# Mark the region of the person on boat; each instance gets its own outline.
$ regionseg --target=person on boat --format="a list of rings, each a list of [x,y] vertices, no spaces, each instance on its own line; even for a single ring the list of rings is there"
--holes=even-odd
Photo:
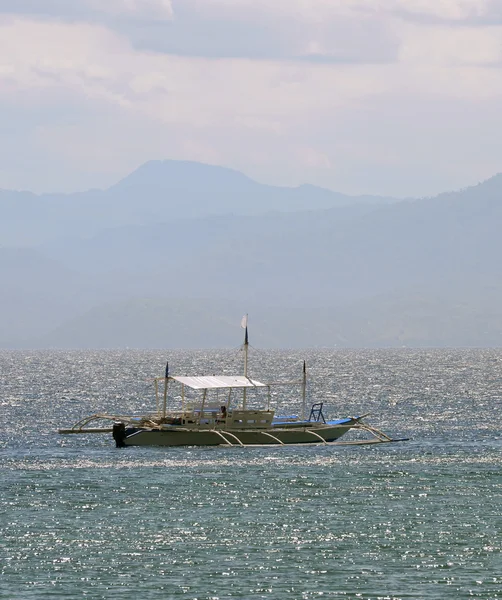
[[[220,406],[221,418],[224,422],[226,420],[227,412],[226,406],[224,405]]]

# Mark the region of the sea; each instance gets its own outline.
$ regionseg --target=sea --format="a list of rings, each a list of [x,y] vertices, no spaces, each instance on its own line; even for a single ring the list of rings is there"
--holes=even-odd
[[[366,446],[305,445],[301,446],[175,448],[157,447],[116,449],[111,434],[59,435],[58,430],[94,413],[139,414],[155,410],[154,376],[162,376],[168,359],[171,375],[242,373],[241,350],[0,351],[0,598],[26,600],[51,598],[220,600],[226,598],[292,600],[343,598],[368,600],[502,598],[502,349],[250,350],[250,375],[261,381],[298,381],[305,358],[309,377],[308,402],[324,402],[324,416],[334,418],[368,413],[367,422],[403,442]],[[297,414],[301,409],[301,389],[294,383],[284,388],[274,387],[271,401],[278,414]]]

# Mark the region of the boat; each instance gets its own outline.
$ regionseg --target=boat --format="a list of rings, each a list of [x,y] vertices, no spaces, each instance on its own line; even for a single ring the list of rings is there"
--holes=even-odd
[[[137,416],[129,415],[94,414],[81,420],[68,429],[59,429],[60,434],[111,433],[117,447],[138,446],[260,446],[302,444],[370,444],[403,441],[403,439],[394,439],[363,421],[367,415],[330,420],[326,420],[323,413],[324,402],[317,402],[311,405],[308,416],[306,408],[307,372],[305,360],[300,380],[264,383],[248,376],[248,358],[249,340],[246,314],[241,323],[245,330],[244,345],[244,375],[170,376],[167,363],[165,375],[154,379],[156,402],[156,411],[150,414]],[[276,415],[271,403],[271,391],[274,386],[300,386],[302,393],[302,415]],[[370,439],[360,439],[344,442],[337,441],[351,429],[364,430],[370,434]],[[261,406],[253,407],[249,397],[251,393],[260,398]],[[97,422],[113,423],[111,427],[90,427]]]

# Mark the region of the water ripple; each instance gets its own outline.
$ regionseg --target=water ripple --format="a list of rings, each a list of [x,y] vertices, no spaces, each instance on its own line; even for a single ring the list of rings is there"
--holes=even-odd
[[[57,436],[56,430],[96,411],[142,412],[154,406],[150,377],[161,374],[166,354],[157,351],[97,352],[0,352],[0,409],[3,425],[0,437],[2,492],[0,499],[0,598],[178,598],[202,600],[232,598],[314,599],[321,598],[406,599],[502,598],[502,514],[502,486],[500,418],[502,399],[502,350],[450,350],[322,351],[307,352],[313,397],[330,403],[330,417],[371,411],[374,424],[393,435],[413,438],[409,443],[374,447],[146,448],[114,449],[110,436]],[[236,372],[242,358],[238,352],[170,352],[171,369],[181,373]],[[303,352],[253,352],[252,367],[264,380],[295,377],[301,367]],[[299,389],[274,394],[275,405],[289,412],[300,410]]]

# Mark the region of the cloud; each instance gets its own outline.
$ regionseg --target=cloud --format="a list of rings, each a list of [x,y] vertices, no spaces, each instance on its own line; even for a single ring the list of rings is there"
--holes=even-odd
[[[107,0],[104,2],[101,0],[86,0],[86,3],[91,11],[119,16],[146,17],[153,20],[170,20],[173,16],[171,0]]]
[[[502,25],[502,6],[499,0],[393,0],[385,7],[388,12],[408,21],[424,25],[475,26],[484,27]]]
[[[398,53],[398,40],[391,30],[384,24],[367,19],[357,20],[346,17],[341,17],[331,22],[318,24],[304,24],[286,16],[279,20],[259,21],[232,20],[223,18],[205,19],[196,14],[177,16],[168,26],[151,25],[146,33],[144,29],[128,25],[123,28],[136,47],[174,55],[222,58],[244,58],[274,60],[298,60],[310,62],[339,63],[378,63],[395,61]]]
[[[188,1],[172,4],[172,17],[159,25],[144,8],[142,26],[133,34],[130,18],[101,12],[96,3],[92,18],[53,19],[10,15],[0,20],[0,128],[4,143],[0,153],[0,187],[27,188],[38,190],[67,190],[111,184],[144,161],[157,158],[190,159],[235,167],[265,182],[291,185],[309,182],[349,192],[376,192],[402,195],[421,194],[462,186],[500,170],[502,145],[495,133],[500,127],[499,109],[502,90],[500,71],[492,67],[500,63],[501,27],[454,27],[403,20],[383,11],[389,2],[306,2],[223,0]],[[189,39],[184,50],[154,51],[157,33],[171,31],[176,22]],[[271,26],[260,38],[255,31],[267,23]],[[91,14],[91,2],[84,3],[87,16]],[[234,25],[248,19],[249,28]],[[210,40],[201,39],[205,31],[211,31]],[[84,2],[67,3],[81,9]],[[185,43],[175,36],[169,43]]]
[[[502,62],[502,25],[485,29],[473,27],[452,28],[446,25],[437,25],[433,27],[425,28],[415,24],[402,29],[402,42],[400,50],[400,62],[417,65],[469,66],[500,66]]]
[[[394,61],[397,55],[398,40],[387,23],[345,8],[342,2],[333,4],[319,0],[307,3],[296,0],[277,0],[273,2],[241,0],[230,2],[223,0],[185,0],[173,4],[174,18],[165,28],[158,25],[150,27],[147,32],[131,27],[128,32],[136,47],[153,49],[163,52],[189,56],[236,57],[342,63],[375,63]]]
[[[64,0],[0,0],[0,14],[41,16],[60,20],[99,23],[127,36],[137,48],[184,56],[223,58],[238,58],[300,60],[316,62],[386,62],[395,60],[398,51],[397,40],[391,28],[383,21],[344,8],[342,2],[335,11],[330,3],[323,0],[312,0],[311,4],[296,0],[276,0],[272,2],[240,0],[229,2],[222,0],[120,0],[75,0],[71,2]]]
[[[91,20],[97,17],[111,16],[123,19],[132,18],[138,18],[152,20],[170,20],[173,15],[171,0],[71,0],[43,0],[0,0],[0,13],[19,15],[37,15],[60,18]]]
[[[99,24],[126,36],[137,49],[181,56],[216,58],[243,58],[267,60],[304,61],[319,64],[374,64],[396,62],[399,57],[402,35],[401,21],[422,26],[425,32],[433,25],[476,27],[502,24],[502,3],[498,0],[312,0],[308,3],[303,0],[161,0],[49,0],[0,0],[0,13],[37,15],[52,19]]]

